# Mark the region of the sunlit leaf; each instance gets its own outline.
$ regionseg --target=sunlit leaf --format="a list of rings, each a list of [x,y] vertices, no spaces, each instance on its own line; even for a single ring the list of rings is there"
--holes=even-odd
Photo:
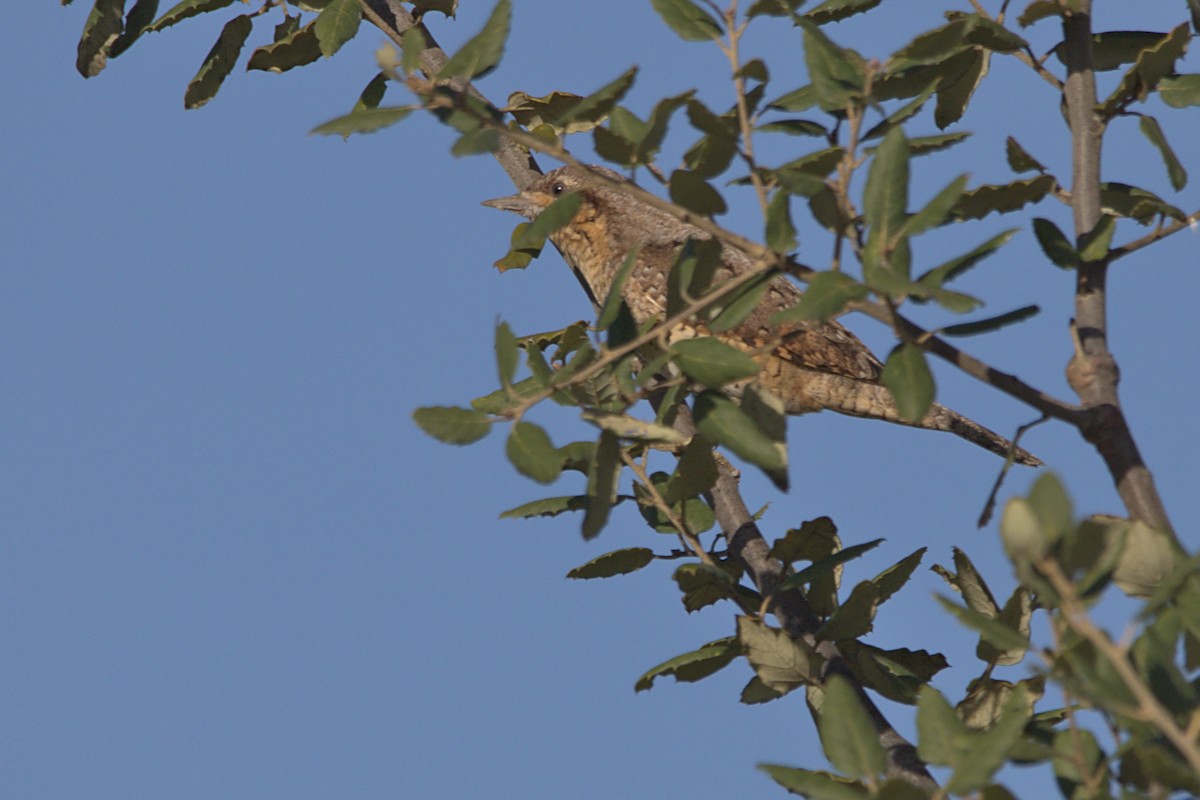
[[[332,56],[348,41],[356,35],[362,18],[362,0],[333,0],[319,14],[313,27],[322,53],[327,57]]]
[[[1179,191],[1185,187],[1187,182],[1187,173],[1168,142],[1161,127],[1155,118],[1148,116],[1141,116],[1139,122],[1139,128],[1143,134],[1157,149],[1166,167],[1172,188]]]
[[[464,77],[470,80],[489,74],[499,64],[509,32],[511,17],[511,0],[499,0],[480,33],[468,40],[454,55],[450,57],[438,73],[438,78]]]
[[[935,384],[923,350],[915,345],[905,343],[895,348],[887,358],[882,374],[882,381],[894,398],[900,416],[906,420],[915,422],[923,419],[932,405],[935,393]]]
[[[664,21],[678,36],[686,41],[704,42],[719,38],[722,34],[722,29],[718,22],[691,0],[651,0],[651,5]]]
[[[558,449],[554,447],[549,437],[541,427],[533,423],[521,421],[514,424],[506,445],[506,453],[510,461],[519,472],[542,484],[553,482],[562,472],[562,456]]]
[[[722,669],[740,654],[740,647],[734,637],[727,637],[709,643],[694,651],[677,656],[652,668],[640,677],[635,685],[635,690],[640,692],[651,688],[656,678],[671,675],[681,682],[695,682]]]
[[[486,415],[478,410],[444,406],[418,408],[413,414],[413,418],[425,433],[443,442],[461,445],[472,443],[486,436],[491,431],[491,426]]]
[[[411,107],[380,107],[357,110],[322,124],[310,132],[315,135],[338,135],[345,137],[355,134],[368,134],[391,126],[405,119],[415,110]]]

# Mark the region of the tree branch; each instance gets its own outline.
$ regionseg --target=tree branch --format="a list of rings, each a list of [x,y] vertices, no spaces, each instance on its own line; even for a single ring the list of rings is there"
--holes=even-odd
[[[1082,263],[1077,270],[1074,323],[1075,353],[1067,368],[1068,381],[1091,414],[1081,432],[1105,460],[1129,515],[1165,532],[1173,529],[1151,475],[1140,454],[1120,406],[1117,391],[1119,376],[1116,360],[1108,348],[1107,335],[1106,295],[1107,259]],[[1071,200],[1077,239],[1092,231],[1101,220],[1100,177],[1101,147],[1105,124],[1096,111],[1096,91],[1092,49],[1091,0],[1079,0],[1076,10],[1063,14],[1064,43],[1063,56],[1068,72],[1064,93],[1072,141],[1072,177]]]

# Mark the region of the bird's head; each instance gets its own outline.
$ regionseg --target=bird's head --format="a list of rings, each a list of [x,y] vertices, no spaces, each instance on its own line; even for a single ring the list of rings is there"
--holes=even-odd
[[[585,204],[595,200],[596,193],[602,189],[593,180],[589,180],[589,173],[595,173],[611,180],[622,181],[627,180],[618,173],[604,167],[592,166],[586,169],[570,166],[564,166],[549,172],[517,194],[483,201],[484,206],[517,213],[529,219],[533,219],[554,201],[573,192],[581,192]]]

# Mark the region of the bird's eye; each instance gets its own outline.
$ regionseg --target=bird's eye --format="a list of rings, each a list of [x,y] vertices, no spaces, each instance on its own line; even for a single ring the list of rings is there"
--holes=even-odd
[[[566,189],[565,185],[561,182],[557,182],[552,186],[551,193],[556,196],[561,195]]]

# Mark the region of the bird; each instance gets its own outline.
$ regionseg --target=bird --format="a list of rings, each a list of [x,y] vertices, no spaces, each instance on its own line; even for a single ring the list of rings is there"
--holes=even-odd
[[[883,364],[854,333],[835,320],[771,323],[777,313],[798,304],[803,292],[782,274],[771,280],[761,301],[741,324],[716,336],[753,357],[760,369],[753,381],[782,399],[786,414],[799,415],[826,410],[920,428],[949,432],[992,452],[1028,466],[1041,466],[1042,460],[960,413],[935,402],[924,417],[916,422],[902,417],[889,390],[882,383]],[[710,240],[712,235],[615,187],[588,178],[591,172],[618,183],[632,182],[608,167],[567,165],[547,173],[516,194],[484,201],[485,206],[515,213],[532,220],[554,201],[573,192],[580,196],[579,208],[571,220],[548,236],[580,280],[595,305],[604,301],[629,254],[637,247],[636,261],[622,288],[622,298],[638,324],[666,316],[669,274],[680,248],[688,242]],[[712,286],[756,268],[755,261],[738,249],[722,243],[720,261]],[[667,333],[668,341],[707,333],[700,322],[691,321]]]

